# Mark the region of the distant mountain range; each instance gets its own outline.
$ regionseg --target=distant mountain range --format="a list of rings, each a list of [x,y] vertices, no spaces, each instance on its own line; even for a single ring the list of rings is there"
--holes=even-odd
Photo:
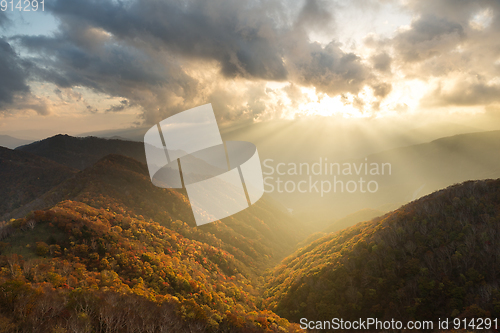
[[[316,225],[307,225],[312,219],[299,220],[269,195],[264,195],[256,204],[228,218],[197,228],[185,189],[165,189],[152,185],[145,161],[143,143],[91,137],[81,138],[59,135],[14,149],[0,148],[0,311],[0,324],[9,331],[53,331],[60,328],[67,331],[107,329],[117,331],[124,326],[137,331],[167,329],[177,332],[299,332],[298,319],[305,317],[311,320],[374,318],[403,320],[500,316],[500,307],[498,247],[500,231],[500,180],[468,181],[417,199],[432,188],[460,182],[462,178],[497,177],[500,131],[456,136],[370,155],[371,161],[392,163],[392,177],[381,177],[379,198],[370,200],[356,195],[328,202],[323,209],[333,211],[343,205],[350,209],[361,207],[358,211],[339,219],[332,216]],[[412,200],[409,204],[391,212],[391,204]],[[321,226],[319,233],[309,235]]]
[[[64,315],[77,316],[86,297],[93,298],[86,323],[95,329],[118,319],[129,303],[150,309],[143,313],[134,308],[128,325],[141,328],[145,316],[156,313],[154,320],[148,320],[148,325],[160,325],[175,331],[205,332],[208,326],[212,331],[243,332],[278,332],[284,329],[296,333],[299,328],[270,312],[262,311],[259,291],[262,285],[261,272],[282,260],[305,235],[302,225],[266,195],[248,209],[220,221],[196,227],[185,189],[160,189],[151,183],[146,165],[130,157],[108,153],[122,149],[130,155],[141,151],[133,149],[138,143],[144,152],[142,143],[92,138],[74,138],[66,136],[58,136],[14,150],[5,149],[0,160],[1,169],[13,190],[31,192],[32,196],[26,195],[4,210],[14,208],[0,224],[0,258],[10,258],[26,268],[28,259],[45,268],[34,270],[26,269],[17,278],[25,293],[49,286],[53,288],[38,292],[39,300],[53,309],[49,318],[38,312],[42,303],[35,302],[29,316],[19,316],[11,309],[25,309],[20,297],[5,306],[4,293],[0,293],[0,322],[15,325],[22,331],[29,331],[34,321],[39,320],[39,330],[48,331],[57,326],[80,325],[78,320],[73,321]],[[8,261],[0,260],[0,290],[15,293],[10,284],[13,277],[4,266]],[[9,197],[11,193],[3,189],[1,194]],[[65,165],[85,168],[78,171]],[[35,155],[27,151],[35,152],[48,158]],[[82,292],[75,299],[71,295]],[[120,299],[117,305],[113,303],[116,298]],[[38,178],[45,181],[38,185]],[[30,191],[36,185],[37,192]]]
[[[133,158],[143,163],[146,163],[144,148],[144,144],[139,142],[125,141],[117,139],[105,139],[94,137],[87,137],[83,138],[60,134],[49,138],[16,148],[18,150],[27,152],[50,159],[58,163],[77,169],[82,170],[92,165],[105,156],[109,154],[118,154]]]
[[[30,143],[34,141],[32,140],[28,140],[20,139],[7,135],[0,135],[0,147],[4,147],[6,148],[13,149],[22,145],[25,145]]]
[[[443,138],[427,143],[398,148],[370,155],[365,159],[354,159],[335,162],[357,165],[365,163],[391,163],[391,175],[367,177],[362,175],[365,180],[375,180],[378,184],[378,191],[374,193],[362,193],[358,190],[354,193],[329,193],[322,197],[315,193],[271,193],[269,194],[288,207],[293,207],[294,217],[307,223],[310,232],[321,231],[334,221],[363,209],[369,208],[385,212],[396,208],[405,203],[444,187],[471,179],[479,179],[500,177],[500,130],[466,134]],[[139,142],[127,141],[115,139],[103,139],[94,137],[78,138],[65,135],[58,135],[31,144],[19,147],[17,149],[47,158],[66,166],[81,170],[92,165],[108,154],[119,154],[133,158],[146,164],[143,144]],[[281,176],[282,180],[300,181],[308,176]],[[337,177],[345,183],[351,179],[356,181],[360,176],[345,176],[341,175]],[[316,176],[316,179],[333,181],[333,175]]]
[[[365,158],[340,161],[332,160],[341,163],[348,163],[356,166],[374,163],[380,165],[384,163],[391,165],[391,174],[376,176],[365,176],[363,168],[361,175],[345,176],[341,175],[336,177],[345,183],[350,180],[358,181],[361,176],[365,181],[372,180],[378,182],[378,191],[374,193],[362,193],[358,191],[353,193],[341,192],[327,194],[322,197],[318,194],[306,195],[297,192],[281,194],[283,202],[294,208],[294,216],[300,219],[311,219],[316,217],[317,225],[316,231],[321,231],[325,225],[325,221],[331,221],[353,213],[365,208],[370,208],[385,211],[389,210],[445,187],[468,180],[500,177],[500,131],[491,131],[458,135],[439,139],[426,143],[397,148],[370,155]],[[305,177],[281,176],[283,182],[289,179],[297,181]],[[316,179],[333,181],[333,176],[318,176]]]
[[[278,314],[294,321],[304,318],[311,320],[323,320],[327,318],[342,318],[346,320],[356,320],[360,318],[371,318],[407,320],[437,320],[441,318],[465,318],[482,317],[497,318],[500,314],[500,287],[498,281],[500,274],[500,251],[498,246],[500,239],[500,180],[470,181],[441,190],[402,207],[386,215],[323,237],[304,247],[285,259],[273,272],[268,283],[265,303]]]
[[[327,117],[318,117],[298,120],[278,120],[262,122],[223,124],[219,125],[223,140],[248,141],[255,143],[265,158],[276,158],[289,159],[298,151],[308,159],[333,151],[341,159],[356,156],[361,156],[393,148],[426,142],[442,137],[482,131],[480,128],[447,122],[438,123],[415,127],[414,124],[402,126],[386,126],[385,121],[367,120],[358,122],[359,126],[353,123],[340,123]],[[93,136],[103,138],[114,138],[142,142],[145,134],[149,127],[137,127],[133,128],[81,133],[78,137]],[[378,132],[378,139],[374,141],[371,136],[373,132]],[[307,135],[311,128],[314,128],[315,135]],[[286,149],[289,146],[295,149]],[[322,140],[317,140],[318,136]]]
[[[392,209],[410,201],[444,187],[467,180],[500,177],[500,131],[478,132],[472,127],[459,126],[454,124],[439,124],[416,129],[409,131],[405,128],[375,131],[373,128],[369,131],[362,127],[351,127],[319,120],[301,121],[279,121],[259,124],[222,127],[221,132],[224,140],[243,140],[255,143],[258,147],[261,160],[272,159],[272,164],[283,163],[306,163],[311,165],[327,158],[329,162],[360,164],[365,163],[391,163],[392,175],[382,177],[363,177],[364,179],[375,180],[379,185],[377,193],[348,193],[332,192],[321,197],[318,193],[301,193],[297,191],[280,193],[276,190],[271,195],[285,206],[292,209],[295,217],[309,223],[314,231],[321,231],[330,221],[341,218],[365,208],[378,209],[385,207]],[[136,140],[141,140],[146,128],[135,128],[128,131],[108,133],[125,137],[129,134]],[[282,180],[302,181],[308,177],[281,176]],[[315,179],[333,181],[333,176],[323,175]],[[359,177],[340,177],[344,183],[350,180],[358,181]],[[439,137],[456,133],[473,132],[440,138]],[[128,156],[141,160],[136,154],[129,153]],[[307,132],[307,128],[315,128],[314,133]],[[366,123],[379,128],[381,124]],[[108,135],[104,132],[96,134]],[[274,174],[275,181],[278,175]]]

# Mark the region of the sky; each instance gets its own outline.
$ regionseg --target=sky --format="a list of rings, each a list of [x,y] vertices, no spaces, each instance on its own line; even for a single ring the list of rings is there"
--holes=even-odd
[[[346,119],[402,119],[412,123],[430,119],[476,125],[481,129],[492,129],[495,122],[500,122],[500,2],[491,0],[353,0],[349,1],[293,0],[235,1],[225,0],[45,0],[43,12],[21,12],[9,9],[0,12],[0,134],[8,134],[22,138],[39,138],[63,132],[75,135],[86,132],[150,126],[171,115],[205,103],[212,103],[219,124],[266,122],[279,119],[300,119],[304,117],[332,117]]]

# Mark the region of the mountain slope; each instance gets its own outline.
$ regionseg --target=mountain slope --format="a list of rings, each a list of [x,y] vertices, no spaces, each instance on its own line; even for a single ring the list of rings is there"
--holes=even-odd
[[[144,144],[140,142],[125,141],[114,139],[105,139],[93,137],[88,137],[82,138],[59,134],[49,138],[16,148],[18,150],[27,152],[50,159],[66,166],[82,170],[92,165],[105,156],[109,154],[119,154],[133,158],[146,164],[144,148]]]
[[[85,203],[93,207],[109,209],[117,213],[148,218],[181,232],[184,236],[211,242],[214,246],[222,244],[232,253],[241,259],[246,258],[249,265],[267,266],[272,261],[278,260],[292,251],[293,247],[304,235],[302,225],[280,209],[265,196],[255,204],[241,212],[217,222],[197,227],[185,191],[181,189],[165,189],[154,186],[150,181],[147,166],[133,159],[119,155],[109,155],[78,174],[27,205],[13,212],[12,217],[22,217],[31,211],[52,206],[63,200],[71,200]]]
[[[338,220],[331,222],[330,225],[321,231],[313,233],[296,245],[296,249],[301,248],[308,245],[316,240],[325,236],[329,233],[338,231],[352,226],[356,224],[361,222],[370,220],[385,213],[381,210],[366,208],[361,210]]]
[[[256,281],[242,274],[244,267],[238,259],[220,248],[188,238],[151,220],[132,217],[103,209],[97,209],[76,201],[63,201],[51,209],[32,213],[26,217],[0,226],[0,251],[7,255],[0,256],[0,320],[2,331],[31,332],[72,331],[133,332],[297,332],[298,328],[271,312],[260,309],[259,295]],[[17,256],[21,251],[25,258]]]
[[[279,162],[310,163],[318,163],[319,157],[323,157],[323,161],[346,163],[357,166],[366,162],[370,171],[371,162],[380,165],[388,162],[391,166],[391,175],[338,175],[338,179],[346,183],[350,180],[358,181],[360,176],[366,181],[372,180],[378,182],[378,190],[374,193],[332,191],[322,197],[316,193],[306,195],[297,191],[293,193],[269,193],[274,197],[294,208],[294,215],[301,220],[308,221],[308,232],[321,231],[326,227],[323,222],[342,217],[368,207],[375,208],[385,206],[397,207],[416,198],[452,184],[472,179],[496,178],[500,176],[500,131],[463,134],[439,139],[428,143],[398,148],[370,155],[366,159],[339,160],[339,156],[328,150],[318,150],[309,158],[296,154],[297,148],[278,151],[272,156],[275,161],[272,165]],[[112,153],[129,156],[145,164],[144,146],[139,142],[103,139],[93,137],[76,138],[65,135],[59,135],[18,148],[53,160],[59,163],[82,170],[90,166],[105,156]],[[290,176],[279,176],[285,182],[289,180],[295,181],[308,180],[308,175]],[[333,183],[333,175],[318,176],[318,180],[329,180]],[[265,161],[265,154],[259,150],[261,160]],[[248,140],[257,144],[258,140]]]
[[[128,157],[110,154],[13,213],[21,218],[0,224],[0,323],[13,331],[28,332],[45,332],[55,330],[121,332],[126,327],[136,331],[159,331],[163,329],[180,332],[294,332],[298,327],[262,308],[262,272],[287,255],[301,237],[300,224],[265,196],[249,208],[224,220],[197,227],[185,191],[159,188],[151,183],[146,165]]]
[[[380,210],[367,208],[361,210],[335,221],[329,226],[322,231],[325,233],[335,232],[352,226],[360,222],[370,220],[376,217],[384,214],[384,212]]]
[[[333,181],[335,175],[346,184],[350,180],[357,182],[361,177],[366,181],[375,181],[379,184],[376,193],[363,193],[359,190],[349,194],[346,190],[336,192],[332,191],[324,196],[304,196],[299,193],[283,194],[293,199],[294,213],[304,216],[318,216],[318,219],[327,220],[348,215],[365,208],[369,207],[377,209],[382,206],[399,206],[448,186],[465,181],[500,177],[500,131],[485,132],[462,134],[438,139],[428,143],[397,148],[369,155],[365,158],[340,161],[334,157],[326,155],[328,162],[332,161],[341,163],[340,174],[328,175],[317,179]],[[384,175],[370,175],[371,165],[390,165],[390,173],[388,166]],[[352,169],[352,175],[343,175],[343,162],[350,164],[353,168],[361,165],[362,172],[358,175]],[[280,176],[284,182],[294,177]],[[369,175],[365,174],[364,166],[366,162]],[[306,177],[296,177],[295,182]],[[318,231],[323,230],[322,224]]]
[[[464,317],[498,317],[500,313],[500,293],[498,280],[500,276],[500,248],[495,245],[500,243],[500,180],[471,181],[439,191],[404,206],[384,216],[323,237],[286,258],[273,272],[268,287],[265,303],[278,314],[295,322],[303,317],[313,320],[323,320],[331,318],[355,319],[366,318],[434,320],[459,316]]]
[[[74,175],[78,171],[73,169],[59,164],[48,159],[25,152],[12,150],[0,146],[0,220],[4,219],[4,215],[13,210],[37,198],[55,186]]]

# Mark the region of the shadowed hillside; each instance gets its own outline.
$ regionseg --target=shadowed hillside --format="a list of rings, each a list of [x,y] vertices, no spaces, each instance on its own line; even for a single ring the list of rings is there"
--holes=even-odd
[[[225,243],[235,255],[252,257],[252,265],[268,263],[272,260],[280,259],[290,252],[295,244],[304,236],[301,225],[265,196],[254,205],[245,210],[218,222],[196,227],[190,205],[184,190],[158,188],[151,183],[146,165],[135,160],[121,155],[109,155],[99,161],[93,166],[84,170],[39,198],[12,213],[12,217],[23,217],[31,211],[52,206],[63,200],[72,200],[85,203],[93,207],[109,209],[118,213],[127,214],[153,219],[165,226],[180,230],[187,237],[213,237],[205,235],[214,235]],[[215,240],[213,246],[218,244]]]
[[[20,218],[0,224],[0,323],[10,331],[45,332],[61,327],[67,331],[82,330],[105,332],[122,332],[124,327],[132,327],[139,331],[165,329],[177,332],[266,332],[296,331],[296,327],[262,307],[262,272],[287,255],[302,236],[300,224],[265,196],[249,208],[228,218],[199,227],[195,225],[190,205],[184,190],[159,189],[150,182],[147,166],[129,157],[113,154],[107,156],[13,213]],[[30,310],[30,317],[22,315]],[[50,307],[50,316],[45,312]]]
[[[384,216],[326,236],[304,247],[284,260],[272,273],[265,302],[273,311],[293,321],[305,317],[311,320],[323,320],[327,318],[357,319],[370,317],[375,318],[406,320],[412,319],[431,320],[448,317],[498,317],[500,313],[500,292],[498,282],[500,274],[500,251],[497,245],[500,241],[500,180],[471,181],[439,191],[404,206]]]
[[[3,219],[5,214],[37,198],[54,187],[75,174],[77,170],[65,166],[44,158],[26,152],[11,150],[0,146],[0,221]]]
[[[16,148],[16,150],[24,151],[50,159],[66,166],[82,170],[92,165],[105,156],[109,154],[119,154],[133,158],[141,162],[146,163],[143,143],[130,141],[126,141],[115,139],[105,139],[93,137],[88,137],[82,138],[59,134],[49,138]]]

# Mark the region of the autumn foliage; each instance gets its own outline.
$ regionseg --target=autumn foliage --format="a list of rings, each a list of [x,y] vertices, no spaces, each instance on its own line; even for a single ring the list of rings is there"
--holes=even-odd
[[[55,234],[64,234],[64,238],[49,245],[45,242],[37,242],[33,247],[33,258],[25,259],[16,254],[0,256],[0,320],[7,331],[44,332],[93,332],[173,332],[191,331],[264,332],[293,331],[295,327],[273,313],[262,309],[258,292],[253,286],[254,274],[243,269],[243,265],[230,253],[205,243],[190,239],[151,220],[119,214],[102,209],[96,209],[82,203],[65,200],[50,210],[34,212],[29,218],[35,220],[36,226],[31,232],[44,228]],[[27,219],[18,219],[11,223],[18,232],[25,227]]]
[[[500,272],[500,180],[481,181],[471,181],[436,192],[381,217],[326,236],[302,248],[284,260],[270,276],[264,302],[268,308],[290,320],[296,321],[303,317],[313,320],[323,320],[327,318],[343,318],[347,320],[370,317],[383,319],[414,320],[435,320],[442,318],[500,317],[500,292],[498,281]]]

